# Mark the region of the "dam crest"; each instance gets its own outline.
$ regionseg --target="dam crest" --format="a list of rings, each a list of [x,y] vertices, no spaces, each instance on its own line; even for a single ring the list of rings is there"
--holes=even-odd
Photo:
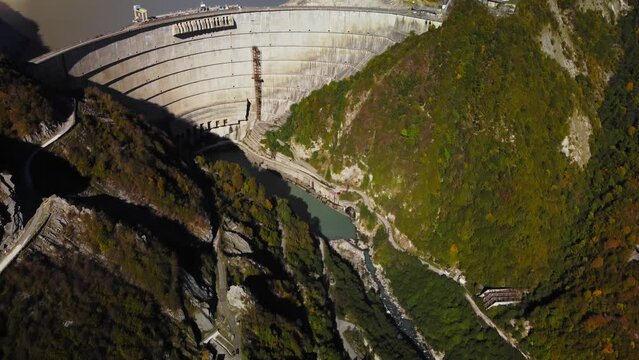
[[[442,25],[441,17],[414,12],[383,9],[327,7],[278,7],[274,8],[253,8],[188,14],[151,20],[63,49],[46,54],[31,61],[35,76],[53,85],[68,84],[73,87],[92,83],[106,86],[126,96],[162,107],[175,117],[186,121],[175,122],[172,131],[179,136],[186,136],[197,131],[207,131],[239,141],[257,124],[269,124],[287,114],[291,105],[330,82],[351,76],[360,70],[373,58],[412,33],[420,34]]]

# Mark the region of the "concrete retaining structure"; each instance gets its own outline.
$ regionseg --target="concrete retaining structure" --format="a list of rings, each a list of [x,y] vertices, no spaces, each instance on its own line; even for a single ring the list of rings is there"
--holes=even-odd
[[[255,108],[246,102],[255,103],[254,68],[252,49],[255,45],[261,52],[262,106],[262,121],[269,122],[287,113],[290,106],[329,82],[350,76],[361,70],[368,61],[413,32],[418,34],[441,25],[441,20],[421,17],[409,12],[399,12],[387,9],[294,7],[266,9],[241,9],[230,11],[200,13],[145,22],[32,60],[36,76],[52,83],[82,83],[89,82],[105,85],[127,96],[157,105],[201,131],[210,131],[239,141],[256,120]],[[218,23],[221,16],[232,22],[232,26]]]

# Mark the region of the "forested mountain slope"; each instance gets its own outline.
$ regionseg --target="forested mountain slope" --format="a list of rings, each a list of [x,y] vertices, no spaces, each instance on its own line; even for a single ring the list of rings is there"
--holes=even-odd
[[[292,108],[292,115],[276,136],[307,147],[319,149],[311,154],[309,161],[328,177],[367,189],[417,248],[452,266],[456,264],[473,275],[473,280],[495,286],[534,286],[550,277],[555,260],[546,256],[563,256],[560,249],[570,235],[563,232],[574,220],[585,191],[583,170],[560,152],[562,140],[569,134],[570,118],[576,113],[594,117],[595,109],[580,84],[541,51],[535,30],[552,17],[549,10],[537,2],[522,1],[517,16],[504,19],[495,18],[473,1],[460,1],[445,26],[434,32],[410,38],[376,59],[361,73],[350,79],[327,86]]]
[[[524,305],[508,310],[490,311],[537,358],[563,358],[636,357],[634,337],[639,319],[636,314],[636,261],[630,261],[636,242],[635,190],[637,106],[637,45],[639,41],[636,2],[630,4],[635,10],[620,18],[579,1],[519,1],[515,16],[496,18],[475,1],[460,0],[442,28],[410,38],[369,63],[365,70],[349,79],[328,85],[292,107],[288,121],[276,132],[268,134],[266,143],[271,149],[309,162],[330,180],[363,189],[374,198],[380,209],[396,226],[401,244],[409,253],[427,258],[445,266],[462,270],[469,282],[467,287],[477,292],[484,287],[525,288],[530,292]],[[422,308],[414,294],[433,283],[415,284],[415,273],[425,269],[402,260],[390,246],[381,246],[377,258],[387,267],[398,297],[419,315]],[[523,330],[528,319],[533,331]]]

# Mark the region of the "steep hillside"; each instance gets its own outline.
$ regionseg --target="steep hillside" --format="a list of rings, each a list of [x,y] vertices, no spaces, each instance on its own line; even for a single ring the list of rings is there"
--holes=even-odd
[[[554,266],[563,257],[561,249],[569,239],[566,229],[573,221],[584,194],[584,176],[580,164],[560,152],[562,140],[569,136],[571,119],[594,118],[594,109],[580,84],[569,76],[557,63],[542,53],[536,35],[550,11],[532,2],[522,1],[517,16],[498,20],[473,1],[461,1],[444,27],[434,32],[409,39],[371,62],[367,69],[351,79],[329,85],[293,107],[288,123],[272,137],[317,149],[307,160],[329,178],[366,189],[420,252],[432,254],[440,261],[468,272],[473,280],[486,285],[533,287],[550,277]],[[588,134],[576,137],[588,147]]]
[[[51,132],[55,125],[56,118],[51,102],[36,83],[18,71],[10,59],[0,53],[0,135],[36,143],[44,136]]]
[[[354,318],[364,333],[362,341],[372,347],[371,354],[383,354],[385,358],[416,358],[421,357],[407,340],[397,335],[398,331],[373,293],[365,289],[361,280],[333,273],[336,266],[352,275],[351,267],[337,256],[326,259],[319,242],[310,234],[309,225],[297,219],[285,200],[266,197],[264,188],[237,165],[223,162],[211,163],[200,157],[196,160],[214,180],[214,192],[219,195],[218,206],[224,215],[219,257],[225,259],[228,276],[228,300],[241,323],[243,350],[251,358],[271,359],[276,354],[291,358],[307,358],[316,355],[324,359],[344,358],[346,354],[342,346],[336,320],[345,319],[344,308]],[[328,269],[335,284],[349,287],[348,291],[372,299],[367,301],[356,299],[329,296]],[[376,322],[365,318],[370,314],[376,315]]]
[[[328,85],[291,108],[291,115],[281,129],[267,135],[266,143],[270,149],[309,163],[329,180],[366,191],[396,228],[395,236],[408,253],[463,272],[473,293],[485,287],[508,287],[528,289],[527,303],[519,308],[488,311],[536,357],[561,358],[636,357],[631,332],[637,327],[634,300],[635,261],[628,262],[635,245],[633,185],[637,177],[632,173],[636,116],[636,59],[637,29],[636,10],[624,18],[616,1],[611,11],[600,11],[600,2],[563,1],[547,3],[521,0],[513,17],[496,18],[475,1],[459,1],[443,28],[407,40],[370,62],[364,71],[349,79]],[[416,274],[426,270],[386,244],[377,250],[377,258],[385,268],[400,301],[419,317],[430,310],[418,301],[422,289],[434,286],[435,281]],[[421,326],[426,334],[433,320],[423,319]]]
[[[52,358],[119,357],[131,358],[154,357],[189,358],[197,355],[196,340],[192,332],[179,318],[184,316],[180,308],[182,293],[178,289],[178,270],[175,256],[148,230],[135,229],[102,213],[72,205],[61,199],[52,199],[52,212],[46,226],[13,266],[4,272],[0,278],[0,323],[0,355],[4,358]]]
[[[344,341],[372,356],[380,353],[386,358],[418,358],[422,356],[406,337],[402,337],[374,292],[352,275],[354,270],[334,253],[328,265],[319,241],[308,225],[297,218],[284,199],[267,196],[264,188],[237,165],[221,162],[209,162],[200,157],[193,161],[162,131],[96,88],[87,89],[78,101],[75,126],[48,149],[38,152],[29,170],[20,162],[40,148],[24,141],[48,121],[52,103],[45,90],[12,67],[0,68],[10,92],[2,93],[6,111],[0,114],[0,122],[7,125],[0,146],[17,151],[3,154],[12,166],[1,165],[20,180],[24,173],[32,174],[33,187],[14,187],[3,177],[1,201],[11,203],[7,194],[36,197],[47,196],[34,216],[43,221],[41,229],[17,231],[31,241],[0,275],[0,358],[211,358],[222,353],[232,358],[306,358],[345,359]],[[342,337],[337,323],[346,319],[346,310],[350,321],[355,321],[361,334],[356,338]],[[348,291],[365,298],[353,299],[331,295],[331,284],[342,286],[348,282]],[[37,111],[24,108],[18,117],[9,106],[13,97],[21,103],[40,106]],[[5,206],[0,213],[3,227],[10,220],[12,208]],[[16,243],[5,242],[0,256],[3,260]],[[341,270],[329,280],[329,268]]]
[[[75,130],[67,137],[53,147],[53,153],[66,160],[83,176],[89,178],[92,186],[112,196],[140,206],[150,207],[161,216],[180,223],[201,239],[211,239],[210,226],[206,215],[202,190],[193,181],[193,170],[189,168],[165,133],[150,125],[140,117],[95,88],[87,89],[84,100],[80,107],[79,120]]]
[[[588,358],[612,358],[627,359],[637,357],[636,337],[639,320],[637,281],[639,273],[637,246],[639,242],[639,173],[639,151],[636,130],[639,126],[639,92],[635,86],[639,81],[639,12],[635,3],[635,9],[625,18],[620,20],[621,44],[624,56],[606,90],[604,100],[598,111],[602,126],[596,134],[594,145],[594,156],[587,169],[590,192],[583,219],[574,230],[577,241],[571,250],[575,257],[580,257],[574,269],[567,277],[566,286],[558,288],[537,302],[532,302],[527,309],[536,328],[527,343],[541,354],[552,354],[557,357]]]

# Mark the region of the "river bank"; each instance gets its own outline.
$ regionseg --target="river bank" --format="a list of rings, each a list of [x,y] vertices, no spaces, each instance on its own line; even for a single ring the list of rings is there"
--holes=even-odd
[[[349,208],[357,209],[357,202],[341,199],[339,195],[348,191],[358,194],[365,205],[373,212],[379,223],[383,225],[386,230],[388,243],[397,251],[417,259],[425,269],[441,277],[450,279],[460,287],[464,294],[462,298],[468,305],[472,314],[487,326],[495,330],[499,337],[525,358],[529,358],[528,354],[519,349],[517,341],[513,337],[498,326],[480,309],[466,286],[466,277],[457,269],[444,269],[418,253],[409,240],[392,226],[388,217],[379,213],[379,207],[362,191],[330,183],[316,173],[315,169],[303,162],[301,163],[279,153],[271,155],[265,153],[263,148],[256,149],[252,146],[242,143],[237,144],[251,162],[257,166],[277,172],[289,181],[296,184],[320,199],[326,204],[339,211],[345,212]],[[394,295],[387,277],[381,276],[387,280],[379,285],[389,295],[387,301],[392,304],[391,308],[397,308],[401,318],[407,313],[400,304],[398,298]],[[425,340],[424,336],[416,330],[414,335],[409,335],[421,347],[431,349]],[[365,233],[369,232],[358,221],[354,221],[360,232]],[[383,276],[385,270],[380,264],[373,264]],[[430,350],[432,357],[439,357],[444,355]],[[371,245],[368,251],[374,253],[376,249]]]
[[[341,186],[329,183],[314,172],[312,168],[294,162],[290,159],[278,153],[271,157],[260,152],[243,143],[236,144],[251,163],[260,168],[277,172],[285,179],[321,200],[324,204],[342,213],[347,215],[347,209],[357,209],[357,203],[353,201],[340,199],[339,195],[349,190]],[[358,246],[359,242],[354,238],[349,241],[365,261],[365,267],[376,286],[387,312],[394,320],[398,329],[411,339],[427,358],[442,359],[444,354],[434,350],[426,341],[425,337],[417,329],[408,315],[406,310],[401,306],[390,285],[390,281],[383,276],[384,270],[379,264],[374,264],[370,255],[370,242],[366,248]],[[362,224],[352,219],[359,233],[369,233],[370,231],[364,228]],[[382,221],[388,234],[392,238],[392,229],[388,223]],[[364,202],[368,206],[372,205],[365,195],[358,192]],[[378,213],[377,218],[382,218]]]

